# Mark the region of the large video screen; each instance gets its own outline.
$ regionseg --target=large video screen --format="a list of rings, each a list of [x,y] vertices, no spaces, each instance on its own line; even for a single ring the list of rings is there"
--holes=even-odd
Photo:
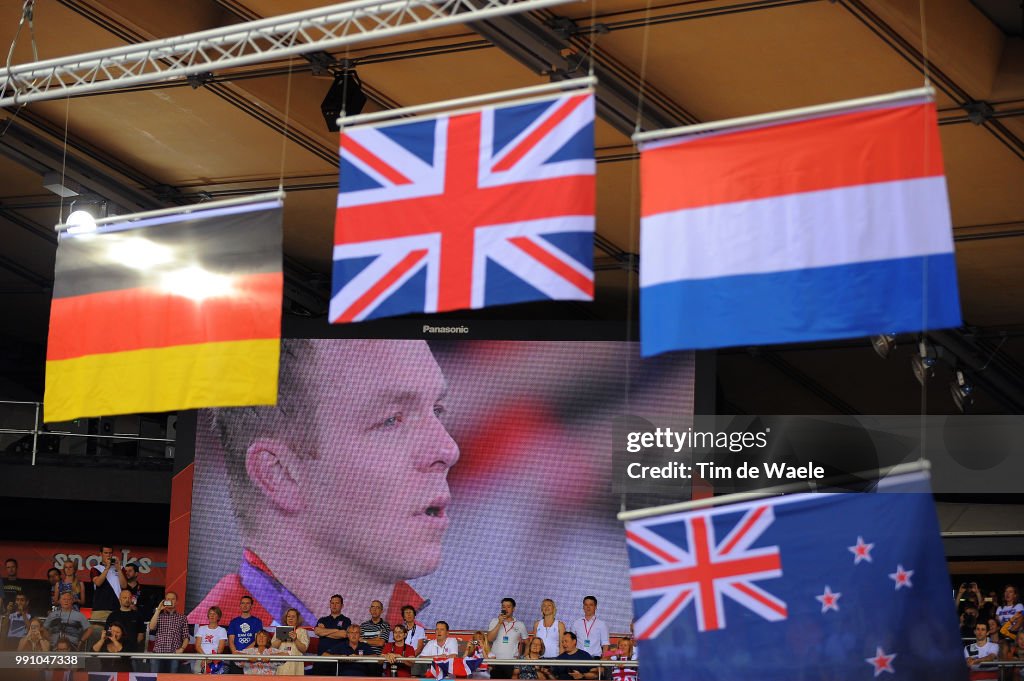
[[[344,613],[357,622],[367,619],[371,600],[383,601],[387,621],[398,622],[402,605],[413,604],[427,628],[443,618],[455,630],[483,628],[499,612],[501,598],[511,596],[519,603],[515,615],[532,627],[544,598],[555,599],[559,619],[569,622],[582,615],[582,597],[596,595],[599,615],[616,632],[628,631],[632,614],[623,526],[614,517],[623,501],[612,489],[612,423],[626,412],[656,422],[687,423],[693,412],[694,364],[688,352],[641,361],[636,344],[621,342],[529,341],[307,340],[284,341],[279,400],[277,407],[203,410],[198,420],[186,599],[191,622],[205,622],[208,607],[219,604],[226,618],[237,615],[240,596],[251,593],[256,599],[255,615],[278,622],[289,607],[297,607],[307,624],[326,614],[332,593],[345,597]]]

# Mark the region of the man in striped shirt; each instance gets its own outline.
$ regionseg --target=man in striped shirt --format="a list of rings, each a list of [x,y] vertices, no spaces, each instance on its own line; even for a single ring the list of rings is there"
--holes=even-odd
[[[381,601],[374,599],[369,609],[370,619],[361,623],[361,640],[368,645],[374,655],[380,655],[391,634],[391,626],[381,617],[384,609]]]

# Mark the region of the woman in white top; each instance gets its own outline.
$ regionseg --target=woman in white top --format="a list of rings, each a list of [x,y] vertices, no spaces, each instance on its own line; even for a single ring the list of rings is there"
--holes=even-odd
[[[426,642],[425,629],[415,621],[416,611],[412,605],[404,605],[401,611],[403,618],[403,625],[407,630],[406,643],[414,648],[416,655],[420,654]],[[394,642],[393,634],[388,641]]]
[[[197,651],[206,654],[223,654],[227,641],[227,633],[225,628],[218,624],[223,614],[219,607],[215,606],[208,609],[208,624],[200,626],[196,629],[194,642]],[[195,663],[196,673],[205,674],[222,674],[226,672],[225,662],[216,660],[197,660]]]
[[[550,658],[555,658],[562,652],[561,645],[562,635],[566,632],[564,623],[556,619],[557,608],[553,599],[544,599],[541,604],[542,619],[538,620],[535,625],[535,636],[544,641],[544,652],[543,657]]]
[[[304,655],[309,645],[309,639],[307,631],[301,627],[303,623],[301,615],[297,609],[292,608],[285,612],[284,621],[284,626],[293,628],[282,641],[275,635],[271,643],[272,647],[277,648],[290,655]],[[300,661],[290,661],[277,668],[276,675],[283,675],[302,676],[304,672],[304,663]]]

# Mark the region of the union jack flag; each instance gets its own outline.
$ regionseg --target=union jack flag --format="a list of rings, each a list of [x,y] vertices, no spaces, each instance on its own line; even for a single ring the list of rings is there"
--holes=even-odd
[[[590,92],[388,125],[357,127],[342,131],[330,321],[340,323],[418,312],[428,313],[539,300],[593,298],[594,164],[593,145],[594,99]]]
[[[762,505],[751,509],[723,528],[714,523],[715,511],[658,518],[652,521],[633,523],[626,529],[627,544],[648,557],[650,563],[630,569],[631,587],[635,599],[656,598],[649,608],[639,614],[635,625],[640,639],[654,638],[692,602],[695,608],[698,630],[702,632],[726,628],[724,596],[770,621],[786,619],[786,604],[753,582],[782,577],[780,552],[777,546],[751,548],[774,520],[773,507]],[[683,541],[678,544],[667,538],[681,532]],[[719,540],[716,536],[718,530],[725,530],[725,536]]]

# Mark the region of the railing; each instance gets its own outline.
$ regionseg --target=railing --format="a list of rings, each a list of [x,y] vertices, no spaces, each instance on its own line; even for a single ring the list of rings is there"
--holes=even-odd
[[[278,663],[296,662],[320,664],[333,664],[336,672],[339,665],[354,663],[379,666],[387,662],[386,656],[344,656],[326,655],[322,656],[278,654],[266,656],[240,654],[160,653],[145,652],[133,653],[115,653],[84,651],[75,651],[56,653],[52,651],[45,653],[27,651],[0,653],[0,669],[20,668],[25,665],[15,666],[16,656],[63,656],[74,660],[69,664],[53,664],[53,668],[82,668],[86,660],[118,659],[147,660],[176,660],[180,662],[207,660],[233,662],[242,662],[258,659],[267,659]],[[638,668],[637,661],[617,661],[597,659],[589,660],[561,660],[553,658],[543,658],[536,660],[512,659],[488,659],[484,660],[488,666],[522,666],[528,664],[547,667],[605,668],[614,667]],[[432,665],[433,657],[397,657],[391,667],[391,675],[396,676],[398,664]],[[368,670],[370,676],[376,670]],[[39,665],[34,668],[47,668]]]
[[[28,457],[28,462],[32,467],[53,457],[61,463],[67,462],[64,457],[86,455],[99,458],[110,457],[113,463],[123,463],[124,456],[117,453],[119,443],[135,443],[132,454],[152,468],[167,468],[174,455],[175,437],[167,437],[168,431],[173,429],[176,415],[136,415],[91,419],[80,419],[72,422],[47,425],[42,422],[42,404],[38,402],[6,400],[0,401],[0,453]],[[126,420],[134,420],[138,431],[133,433],[116,432],[115,425]],[[165,437],[143,435],[143,426],[149,426],[152,431],[163,433]],[[82,446],[64,445],[65,439],[70,442],[80,441]]]

